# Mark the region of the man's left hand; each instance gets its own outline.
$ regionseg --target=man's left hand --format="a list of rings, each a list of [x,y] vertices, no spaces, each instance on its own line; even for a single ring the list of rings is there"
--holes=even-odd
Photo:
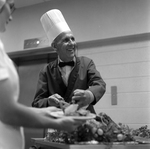
[[[87,106],[94,101],[94,97],[92,92],[88,90],[86,90],[76,89],[74,92],[74,94],[72,98],[72,102],[75,103],[79,104],[79,108],[86,106]]]

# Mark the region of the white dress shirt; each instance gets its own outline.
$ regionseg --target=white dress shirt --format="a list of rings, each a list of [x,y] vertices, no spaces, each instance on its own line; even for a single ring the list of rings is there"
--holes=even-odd
[[[68,81],[70,74],[74,67],[73,65],[73,67],[69,66],[65,66],[60,68],[59,66],[60,73],[61,71],[62,78],[66,86],[68,86]],[[63,62],[59,57],[58,60],[59,58],[59,62]],[[75,58],[73,60],[75,63]]]

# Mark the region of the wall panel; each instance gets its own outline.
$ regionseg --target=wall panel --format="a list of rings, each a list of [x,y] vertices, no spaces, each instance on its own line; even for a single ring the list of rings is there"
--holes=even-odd
[[[98,66],[97,64],[97,69],[101,72],[102,72],[105,79],[109,79],[124,78],[141,77],[148,77],[150,73],[150,62],[148,61],[146,62],[142,62],[128,63],[124,64],[110,65]]]
[[[91,52],[88,53],[87,49],[85,49],[85,52],[82,48],[81,53],[79,50],[79,55],[84,55],[93,59],[98,66],[109,65],[132,63],[138,62],[142,62],[149,61],[150,59],[150,51],[148,46],[142,47],[142,48],[137,47],[133,49],[131,48],[126,49],[120,49],[121,47],[117,45],[115,47],[114,45],[112,46],[116,48],[115,49],[114,51],[111,46],[106,47],[109,48],[109,51],[102,52],[102,51],[104,47],[90,48]],[[122,48],[123,48],[124,44],[123,43]]]
[[[117,96],[117,103],[118,103],[117,105],[113,105],[112,107],[111,102],[111,95],[110,93],[106,93],[103,97],[104,98],[100,99],[99,103],[95,105],[96,108],[105,109],[111,108],[114,109],[119,107],[122,108],[130,108],[134,107],[135,108],[149,108],[150,106],[150,102],[149,98],[150,96],[150,92],[141,92],[137,93],[118,93]]]

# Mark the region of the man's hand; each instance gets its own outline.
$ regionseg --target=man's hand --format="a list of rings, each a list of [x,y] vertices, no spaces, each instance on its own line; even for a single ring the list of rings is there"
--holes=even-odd
[[[48,97],[48,105],[50,106],[54,106],[59,107],[59,103],[60,101],[64,101],[63,97],[62,97],[58,94],[54,94]]]
[[[54,94],[52,95],[47,98],[52,99],[56,102],[56,103],[60,101],[60,100],[64,100],[63,97],[62,97],[58,94]]]
[[[74,103],[78,103],[79,104],[79,108],[86,106],[87,106],[94,101],[94,97],[91,91],[87,90],[76,89],[74,92],[74,94],[72,98],[72,102]]]

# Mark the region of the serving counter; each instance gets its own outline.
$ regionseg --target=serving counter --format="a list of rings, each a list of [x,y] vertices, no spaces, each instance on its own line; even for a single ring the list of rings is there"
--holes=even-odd
[[[72,145],[68,144],[58,143],[47,141],[46,139],[42,138],[32,138],[32,140],[34,144],[37,148],[37,149],[41,148],[39,149],[150,149],[150,144],[138,144],[134,143],[130,142],[132,143],[116,144],[118,143],[105,145],[103,144],[86,144],[88,145],[82,144],[70,144]]]

